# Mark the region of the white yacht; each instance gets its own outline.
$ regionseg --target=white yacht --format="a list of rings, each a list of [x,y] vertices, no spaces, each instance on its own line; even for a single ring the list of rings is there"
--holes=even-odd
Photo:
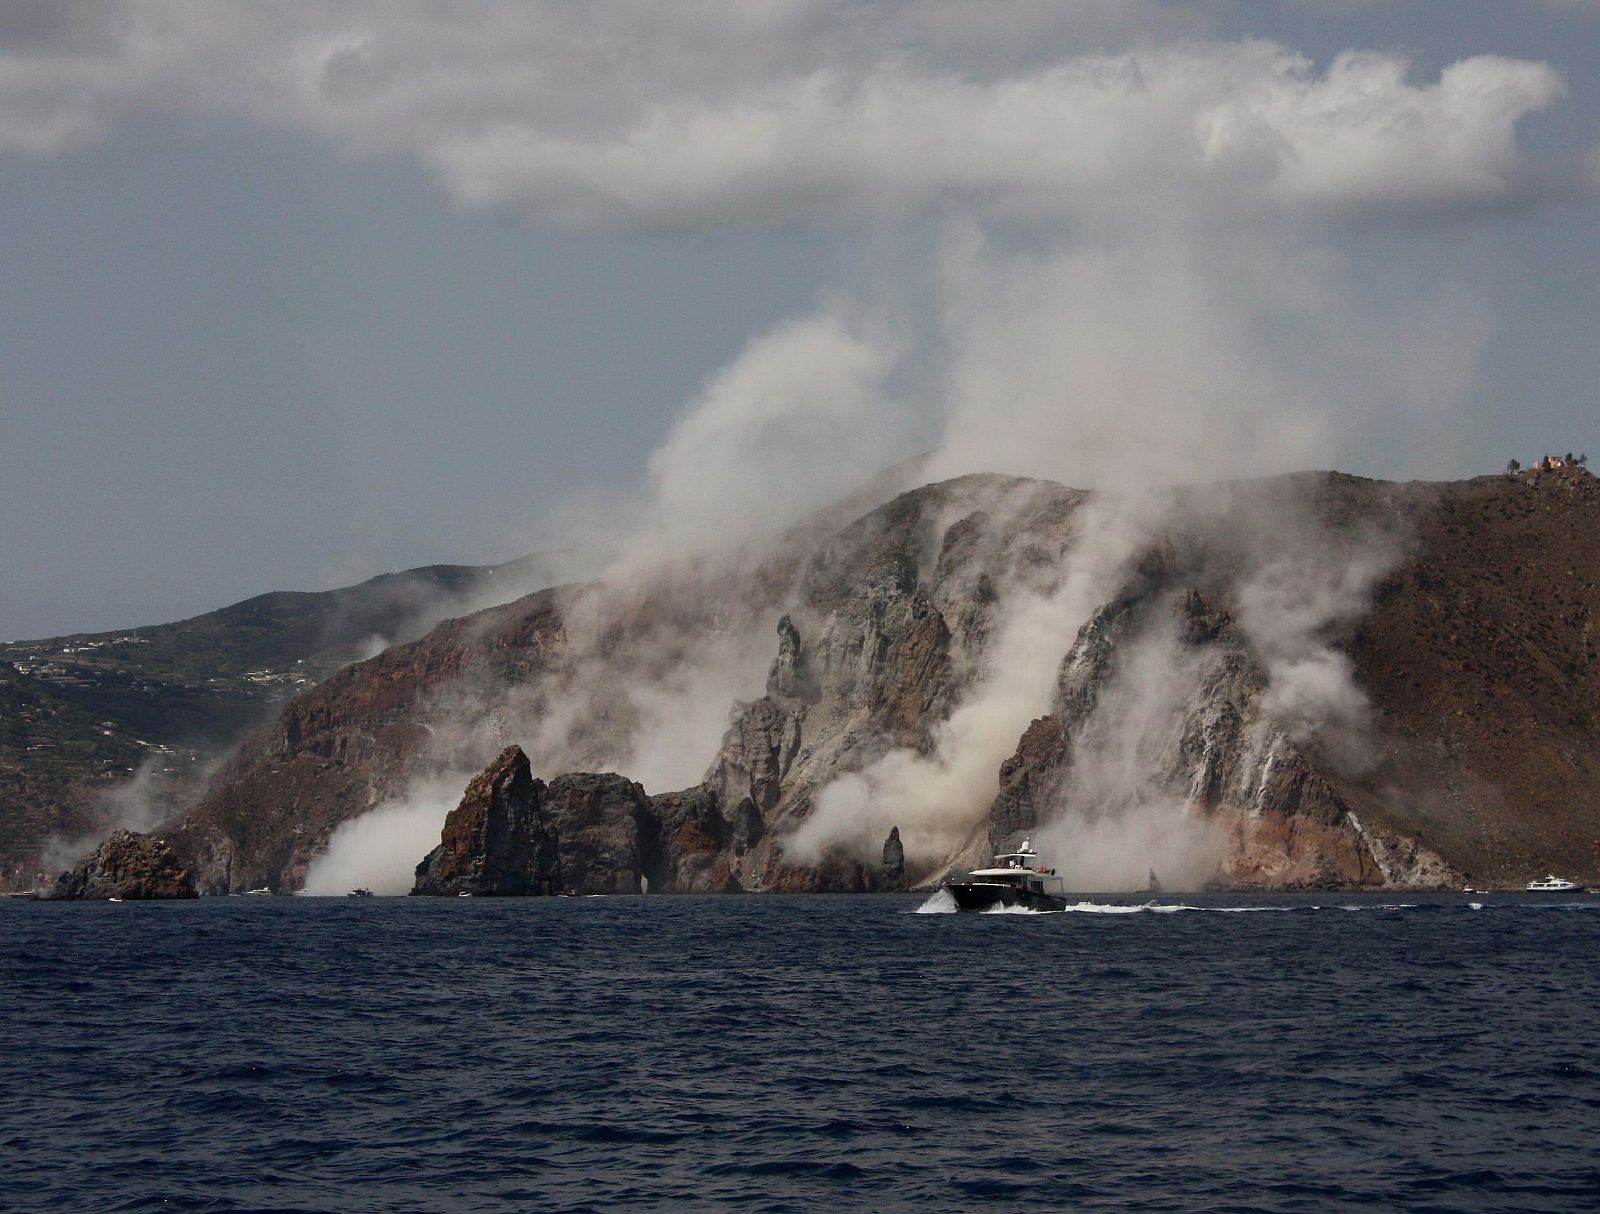
[[[1581,887],[1575,883],[1555,876],[1551,874],[1545,878],[1530,881],[1526,887],[1527,892],[1581,892]]]
[[[1060,911],[1067,905],[1063,883],[1053,868],[1049,868],[1025,840],[1017,851],[996,854],[992,867],[973,870],[962,879],[946,881],[942,887],[954,900],[960,911],[980,911],[996,906],[1020,906],[1035,910]]]

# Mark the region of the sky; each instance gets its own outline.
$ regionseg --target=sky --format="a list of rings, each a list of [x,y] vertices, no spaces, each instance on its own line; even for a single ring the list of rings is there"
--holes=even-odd
[[[1135,466],[1169,480],[1323,467],[1392,478],[1471,476],[1594,441],[1600,357],[1600,0],[1083,0],[616,0],[605,5],[11,0],[0,16],[0,635],[16,639],[176,620],[269,589],[320,589],[427,563],[491,563],[543,548],[673,551],[784,523],[907,454],[938,448],[933,474],[993,469],[1095,487]]]

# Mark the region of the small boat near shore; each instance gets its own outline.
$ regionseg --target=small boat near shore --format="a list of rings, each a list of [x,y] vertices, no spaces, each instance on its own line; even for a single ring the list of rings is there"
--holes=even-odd
[[[347,892],[347,898],[368,898],[373,897],[373,893],[369,888],[361,887],[356,887]]]
[[[1000,907],[1018,907],[1041,911],[1061,911],[1067,906],[1063,883],[1053,868],[1049,868],[1025,840],[1018,850],[995,855],[992,867],[972,870],[964,878],[945,882],[941,887],[954,901],[959,911],[982,911]]]

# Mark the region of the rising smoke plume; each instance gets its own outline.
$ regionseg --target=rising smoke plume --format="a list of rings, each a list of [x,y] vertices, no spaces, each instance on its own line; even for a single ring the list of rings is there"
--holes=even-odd
[[[357,887],[370,889],[376,895],[403,895],[411,892],[416,864],[438,844],[445,817],[460,801],[463,788],[476,772],[435,772],[412,783],[405,794],[335,828],[324,854],[308,868],[303,889],[309,895],[337,896]]]
[[[690,402],[656,451],[640,493],[612,501],[584,546],[617,554],[601,584],[568,602],[568,651],[555,675],[517,694],[456,687],[435,713],[436,772],[468,770],[507,739],[528,744],[539,772],[613,766],[658,787],[693,782],[713,756],[730,701],[760,693],[773,623],[803,559],[804,540],[783,529],[937,436],[926,480],[979,471],[1036,476],[1098,491],[1056,580],[1003,585],[1004,615],[930,752],[892,751],[817,793],[815,813],[787,843],[801,857],[842,845],[868,856],[892,823],[927,864],[958,847],[993,795],[996,766],[1048,701],[1062,657],[1131,558],[1175,523],[1167,491],[1180,484],[1341,463],[1376,425],[1442,436],[1489,325],[1482,291],[1431,266],[1402,265],[1389,278],[1365,265],[1348,232],[1528,205],[1541,195],[1517,148],[1518,121],[1557,102],[1565,85],[1549,65],[1479,54],[1423,80],[1396,54],[1349,50],[1323,65],[1269,40],[1207,41],[1205,20],[1167,5],[856,5],[514,6],[485,22],[424,3],[392,6],[384,23],[350,6],[213,6],[204,17],[151,0],[124,5],[104,29],[45,31],[36,45],[57,71],[5,73],[0,145],[49,156],[107,135],[122,112],[162,104],[224,113],[315,134],[348,154],[411,156],[461,205],[513,208],[541,225],[661,229],[821,220],[885,230],[811,312],[758,336]],[[1271,512],[1227,521],[1262,542],[1226,588],[1269,679],[1267,706],[1294,736],[1360,765],[1366,709],[1332,634],[1359,613],[1391,550],[1340,548],[1331,567],[1316,530],[1283,534]],[[1191,670],[1159,635],[1136,643],[1108,697],[1101,733],[1085,737],[1073,807],[1109,881],[1179,830],[1175,803],[1137,779]],[[384,814],[440,818],[450,800],[421,785]],[[617,61],[641,65],[628,90],[591,87]]]

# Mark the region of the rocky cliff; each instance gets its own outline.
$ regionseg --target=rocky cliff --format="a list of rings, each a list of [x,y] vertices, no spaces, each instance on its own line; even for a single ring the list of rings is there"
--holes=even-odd
[[[981,475],[922,487],[849,521],[794,534],[755,559],[692,563],[617,586],[546,592],[436,629],[428,637],[347,669],[289,704],[275,725],[249,742],[175,834],[209,890],[295,886],[338,824],[397,797],[426,772],[482,768],[514,741],[532,761],[526,781],[474,783],[437,857],[484,853],[494,815],[556,831],[563,888],[626,889],[870,890],[885,886],[891,825],[903,867],[888,883],[924,881],[1021,831],[1046,832],[1062,869],[1087,883],[1143,881],[1149,860],[1192,885],[1371,886],[1519,880],[1550,867],[1584,878],[1600,874],[1593,806],[1600,803],[1600,686],[1592,621],[1600,599],[1600,493],[1587,472],[1401,486],[1324,473],[1105,500],[1052,484]],[[705,778],[681,791],[646,790],[622,777],[566,774],[607,765],[628,774],[652,730],[670,735],[697,673],[734,657],[766,666],[763,693],[732,704],[724,733],[680,742],[705,749]],[[554,877],[525,856],[514,862],[535,886]]]
[[[40,895],[52,900],[152,900],[191,899],[198,896],[191,872],[164,840],[119,829],[73,868],[61,874],[50,889]]]

